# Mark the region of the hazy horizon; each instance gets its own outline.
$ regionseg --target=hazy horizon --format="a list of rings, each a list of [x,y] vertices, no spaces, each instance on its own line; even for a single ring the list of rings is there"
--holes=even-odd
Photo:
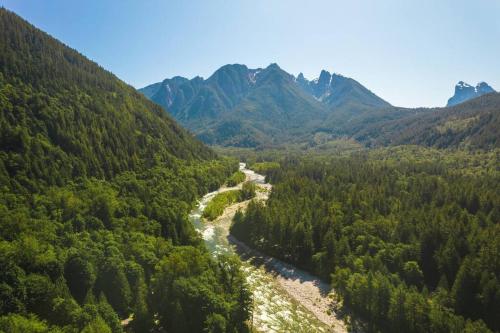
[[[337,1],[316,1],[310,5],[295,1],[244,1],[237,3],[225,3],[220,0],[208,2],[154,1],[143,3],[110,1],[106,2],[88,1],[84,7],[58,0],[47,3],[31,0],[0,0],[1,4],[117,75],[121,79],[137,88],[177,75],[191,78],[198,75],[207,78],[217,69],[225,64],[240,63],[252,68],[265,67],[274,62],[294,76],[301,72],[309,79],[315,79],[323,69],[353,78],[393,105],[410,107],[425,106],[444,106],[458,81],[464,81],[472,85],[484,80],[495,89],[500,91],[500,42],[500,21],[495,18],[500,16],[500,2],[491,0],[471,1],[410,1],[403,3],[393,0],[381,2],[359,1],[347,4]]]

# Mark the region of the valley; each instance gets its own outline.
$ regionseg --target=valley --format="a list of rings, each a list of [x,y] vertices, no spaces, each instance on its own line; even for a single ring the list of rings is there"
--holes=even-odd
[[[284,2],[281,11],[251,10],[252,16],[271,15],[255,24],[245,9],[244,20],[231,21],[239,13],[222,11],[211,2],[148,3],[90,2],[79,5],[54,3],[48,6],[29,0],[8,4],[31,14],[26,17],[49,31],[44,32],[15,12],[0,6],[0,332],[4,333],[358,333],[500,333],[500,93],[482,80],[474,86],[460,80],[452,92],[445,89],[462,77],[470,82],[479,82],[470,72],[491,81],[495,66],[475,72],[484,62],[476,61],[472,71],[463,62],[447,77],[431,68],[432,77],[423,82],[405,77],[404,82],[393,82],[408,66],[393,61],[383,70],[377,67],[389,56],[406,50],[402,46],[385,53],[378,46],[368,48],[369,66],[355,53],[343,60],[313,51],[304,63],[294,63],[292,55],[301,55],[293,32],[309,28],[308,36],[328,40],[313,48],[348,49],[355,44],[329,42],[339,31],[349,30],[349,41],[368,36],[378,27],[372,24],[361,32],[350,25],[332,27],[331,18],[308,25],[284,15],[280,24],[294,24],[279,34],[268,28],[251,50],[266,53],[281,42],[294,45],[277,60],[318,78],[291,74],[265,55],[234,57],[233,48],[240,41],[252,42],[255,31],[294,5]],[[335,64],[395,99],[406,92],[405,100],[443,107],[403,107],[394,105],[354,79],[322,68]],[[80,46],[85,52],[120,73],[122,79],[64,43]],[[135,89],[166,76],[162,73],[188,73],[191,78],[175,76]],[[245,38],[218,39],[228,33],[247,34]],[[233,58],[246,60],[251,66],[229,63]],[[238,2],[225,2],[224,6],[243,6]],[[397,60],[413,59],[417,52]],[[265,2],[269,8],[281,1]],[[238,28],[251,23],[245,31]]]
[[[226,208],[223,215],[211,222],[201,218],[202,213],[205,207],[216,194],[241,188],[240,184],[233,187],[224,187],[203,197],[196,208],[190,213],[190,218],[196,229],[202,236],[208,248],[214,256],[230,253],[237,253],[243,261],[242,270],[252,294],[253,312],[251,321],[253,327],[262,332],[281,332],[285,331],[302,332],[334,332],[338,333],[347,332],[345,325],[342,320],[338,319],[333,307],[334,303],[333,294],[330,286],[316,277],[291,265],[253,250],[229,234],[229,230],[234,216],[237,211],[244,211],[249,204],[250,200],[232,205]],[[254,199],[265,203],[273,186],[264,182],[264,176],[258,174],[247,168],[244,163],[240,163],[240,170],[246,174],[246,181],[254,182],[257,186],[257,197]]]

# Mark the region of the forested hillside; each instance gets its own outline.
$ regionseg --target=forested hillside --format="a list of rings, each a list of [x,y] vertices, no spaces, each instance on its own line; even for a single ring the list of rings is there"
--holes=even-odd
[[[500,307],[500,264],[497,257],[500,252],[500,177],[498,168],[500,157],[498,150],[482,153],[425,149],[413,145],[338,157],[283,158],[278,165],[274,163],[255,164],[274,186],[267,204],[251,203],[245,214],[236,214],[231,232],[240,240],[267,253],[303,267],[330,281],[347,311],[365,323],[364,332],[484,332],[500,330],[498,311]]]
[[[447,148],[454,147],[478,149],[488,149],[500,147],[500,104],[500,93],[491,93],[451,107],[428,109],[409,109],[399,108],[380,110],[353,120],[350,128],[346,129],[347,133],[359,141],[371,146],[384,145],[416,144],[441,148]]]
[[[237,161],[221,159],[173,121],[161,108],[96,64],[26,22],[16,15],[2,8],[0,14],[0,220],[0,332],[123,332],[120,320],[133,315],[127,329],[138,332],[147,332],[153,327],[171,332],[224,332],[245,331],[249,297],[237,263],[233,258],[211,258],[186,217],[199,195],[215,189],[237,170]]]

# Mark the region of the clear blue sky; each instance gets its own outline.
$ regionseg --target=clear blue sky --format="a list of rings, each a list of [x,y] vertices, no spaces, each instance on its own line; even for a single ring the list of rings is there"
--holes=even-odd
[[[135,87],[141,87],[174,75],[207,77],[220,66],[229,63],[242,63],[252,67],[264,67],[273,62],[295,75],[302,71],[310,79],[317,77],[322,68],[354,78],[394,105],[405,106],[441,106],[452,95],[455,83],[462,79],[472,85],[484,80],[500,91],[500,0],[327,0],[323,1],[267,0],[192,0],[167,1],[91,0],[82,1],[60,0],[0,0],[0,4],[22,16],[33,24],[81,52]]]

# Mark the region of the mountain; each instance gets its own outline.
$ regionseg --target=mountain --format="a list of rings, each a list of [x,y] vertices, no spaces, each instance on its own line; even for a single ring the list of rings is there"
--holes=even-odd
[[[373,113],[371,118],[354,119],[351,125],[350,134],[357,140],[370,146],[377,145],[392,145],[415,144],[442,148],[459,147],[465,147],[479,149],[488,149],[500,147],[500,136],[498,130],[500,126],[500,93],[490,93],[467,101],[451,107],[410,109],[400,108],[381,110]]]
[[[47,149],[58,153],[70,162],[75,160],[86,161],[77,175],[110,176],[118,172],[131,169],[131,156],[137,160],[133,163],[150,164],[157,153],[161,152],[162,158],[202,159],[213,158],[214,153],[177,124],[159,107],[146,99],[132,88],[78,53],[24,22],[20,23],[18,17],[2,9],[2,51],[0,60],[1,78],[7,94],[12,89],[23,90],[23,98],[28,99],[26,113],[3,108],[2,143],[13,140],[14,134],[10,133],[11,128],[23,126],[28,138],[42,135],[47,142]],[[143,149],[144,140],[150,140],[152,145],[161,146],[157,151]],[[99,132],[99,140],[90,136]],[[92,153],[92,158],[85,160],[88,153]],[[8,94],[6,99],[10,101],[14,98]],[[24,40],[33,38],[31,44]],[[106,170],[105,165],[114,166]],[[13,29],[18,26],[19,31]]]
[[[466,101],[483,95],[489,93],[495,92],[495,90],[485,82],[480,82],[474,87],[460,80],[455,87],[455,92],[453,96],[447,101],[447,106],[453,106],[462,103]]]
[[[391,106],[353,79],[322,71],[318,80],[308,81],[301,73],[297,78],[283,70],[276,64],[272,64],[265,68],[250,69],[243,64],[224,65],[206,80],[199,77],[190,80],[185,78],[177,77],[139,89],[143,94],[169,111],[176,120],[194,132],[203,141],[210,144],[238,146],[262,146],[307,140],[317,131],[335,131],[338,126],[357,114],[378,108]]]
[[[199,77],[192,79],[177,77],[143,88],[141,92],[167,109],[174,117],[206,143],[229,146],[260,147],[293,144],[313,146],[340,138],[352,138],[367,146],[411,143],[442,147],[466,146],[485,149],[499,145],[495,128],[498,124],[498,106],[500,102],[490,86],[483,82],[474,87],[462,82],[457,84],[455,96],[449,100],[451,104],[462,102],[445,108],[404,108],[392,106],[353,79],[323,70],[317,79],[309,80],[301,73],[296,77],[284,71],[275,63],[266,68],[250,69],[243,65],[227,65],[222,67],[206,80]],[[483,96],[475,102],[466,99]]]
[[[211,257],[188,219],[189,212],[200,195],[218,188],[237,168],[236,161],[219,159],[214,152],[181,127],[160,107],[109,72],[7,10],[0,8],[0,315],[0,332],[124,332],[120,320],[133,317],[125,330],[135,332],[165,331],[174,332],[220,331],[222,327],[232,332],[245,332],[250,299],[237,265],[217,261]]]
[[[318,79],[310,81],[306,79],[302,73],[299,74],[296,80],[299,85],[306,91],[313,95],[316,99],[331,107],[340,107],[351,104],[360,107],[377,108],[388,107],[390,104],[377,96],[358,82],[352,79],[336,74],[330,74],[327,70],[322,70]]]

